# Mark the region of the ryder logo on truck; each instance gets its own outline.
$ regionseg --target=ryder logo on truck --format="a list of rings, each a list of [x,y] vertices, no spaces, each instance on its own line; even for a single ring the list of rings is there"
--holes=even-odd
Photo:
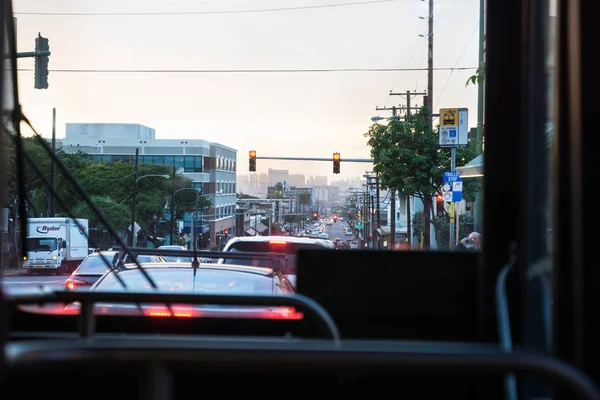
[[[37,226],[36,230],[38,233],[45,234],[50,232],[59,231],[61,227],[57,226],[44,226],[46,225],[38,227]]]

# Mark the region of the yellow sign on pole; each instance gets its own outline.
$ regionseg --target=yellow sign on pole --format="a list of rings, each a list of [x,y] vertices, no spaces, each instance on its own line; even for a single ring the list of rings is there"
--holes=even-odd
[[[447,109],[440,109],[439,116],[440,114],[440,126],[458,126],[459,122],[459,108],[449,108]]]

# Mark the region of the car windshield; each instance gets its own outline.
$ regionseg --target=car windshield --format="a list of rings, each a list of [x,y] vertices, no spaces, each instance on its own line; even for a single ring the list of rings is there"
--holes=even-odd
[[[277,253],[286,255],[284,263],[286,267],[291,267],[295,266],[296,254],[301,249],[326,249],[322,245],[314,243],[295,243],[282,240],[283,241],[247,242],[240,242],[234,243],[229,247],[228,251],[233,252],[245,252],[268,253]],[[275,267],[272,259],[225,259],[225,264],[233,264],[258,266]]]
[[[191,268],[167,268],[163,269],[147,268],[146,270],[161,292],[182,292],[228,294],[273,294],[273,277],[253,273],[225,270],[198,268],[195,278]],[[136,269],[118,272],[120,279],[126,284],[127,289],[124,288],[114,274],[107,275],[95,285],[94,290],[105,291],[143,291],[154,290],[140,271]]]
[[[179,263],[184,262],[190,262],[190,264],[193,260],[193,257],[189,257],[169,256],[163,256],[164,259],[168,262],[175,262]]]
[[[57,249],[57,238],[27,238],[27,246],[28,250],[33,252],[38,251],[53,251]]]
[[[86,274],[101,275],[105,273],[108,269],[108,265],[112,265],[114,254],[94,254],[87,257],[80,265],[77,271],[77,274],[85,275]]]

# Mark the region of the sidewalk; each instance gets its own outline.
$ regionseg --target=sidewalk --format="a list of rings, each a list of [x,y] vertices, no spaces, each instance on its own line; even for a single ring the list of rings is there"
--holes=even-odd
[[[2,269],[1,274],[3,276],[23,276],[28,275],[26,270],[22,268],[6,268],[6,267]]]

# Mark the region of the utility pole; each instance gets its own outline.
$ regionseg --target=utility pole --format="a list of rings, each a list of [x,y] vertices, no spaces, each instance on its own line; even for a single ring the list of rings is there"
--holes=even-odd
[[[394,106],[390,107],[384,106],[382,107],[376,106],[375,110],[378,111],[392,111],[393,119],[398,120],[396,119],[406,118],[402,116],[398,116],[398,111],[400,111],[403,109],[401,105],[400,107]]]
[[[425,92],[411,92],[412,91],[408,90],[405,92],[407,93],[395,92],[390,91],[389,95],[392,96],[400,96],[405,98],[406,100],[406,116],[403,117],[406,119],[410,116],[411,112],[411,110],[419,111],[420,108],[418,106],[412,107],[411,104],[411,99],[417,96],[425,96],[428,94]]]
[[[408,90],[404,93],[395,93],[390,91],[390,96],[398,95],[406,98],[406,121],[410,122],[411,110],[419,111],[419,107],[411,107],[411,99],[416,96],[425,96],[428,94],[424,92],[412,92]],[[412,229],[411,208],[410,204],[411,196],[407,193],[405,193],[406,197],[406,206],[407,228],[407,237],[409,248],[412,248]]]
[[[371,229],[371,241],[372,245],[371,246],[372,248],[376,248],[376,233],[375,212],[375,207],[376,205],[375,200],[373,195],[370,195],[371,203],[372,208],[370,217]]]
[[[133,247],[135,242],[135,224],[136,204],[136,200],[137,182],[138,172],[139,148],[136,148],[134,169],[133,186],[132,202],[131,211],[132,215],[131,216],[131,224],[130,239],[129,243],[130,247]]]
[[[455,224],[456,206],[457,203],[452,201],[450,204],[450,223],[449,230],[450,234],[449,241],[449,249],[452,250],[456,247],[455,239],[456,233],[454,232],[458,229],[458,225]],[[451,147],[451,172],[456,172],[456,147]]]
[[[378,173],[376,176],[376,202],[377,207],[376,211],[377,225],[377,233],[378,231],[377,240],[377,246],[378,250],[381,247],[380,238],[379,234],[381,226],[380,211],[380,183]]]
[[[52,192],[50,196],[50,215],[55,218],[56,214],[56,165],[53,157],[51,157],[51,178]],[[53,108],[52,113],[52,132],[51,149],[54,156],[56,156],[56,108]]]
[[[485,80],[481,80],[478,84],[478,97],[477,120],[477,131],[478,149],[477,153],[480,154],[483,152],[483,130],[484,108],[484,84]],[[485,59],[484,57],[485,51],[485,8],[486,0],[480,0],[479,27],[479,67],[483,67]],[[482,218],[482,195],[480,192],[475,199],[475,207],[474,230],[477,232],[482,232],[482,228],[481,224]]]
[[[390,209],[391,213],[390,224],[390,249],[393,249],[395,244],[396,220],[396,204],[395,200],[396,196],[396,192],[393,188],[390,191]]]
[[[199,195],[196,191],[195,210],[193,228],[194,229],[193,234],[193,250],[195,254],[197,251],[197,236],[198,224],[197,226],[198,218],[198,203]]]
[[[433,26],[434,0],[429,0],[428,21],[428,80],[427,96],[428,120],[430,131],[432,130],[433,105],[433,50],[434,47],[433,42]]]
[[[170,236],[169,245],[173,245],[174,242],[173,237],[174,239],[174,231],[175,209],[175,204],[174,200],[175,194],[175,182],[176,168],[174,164],[173,166],[172,179],[172,194],[170,208],[171,208],[170,229]]]

